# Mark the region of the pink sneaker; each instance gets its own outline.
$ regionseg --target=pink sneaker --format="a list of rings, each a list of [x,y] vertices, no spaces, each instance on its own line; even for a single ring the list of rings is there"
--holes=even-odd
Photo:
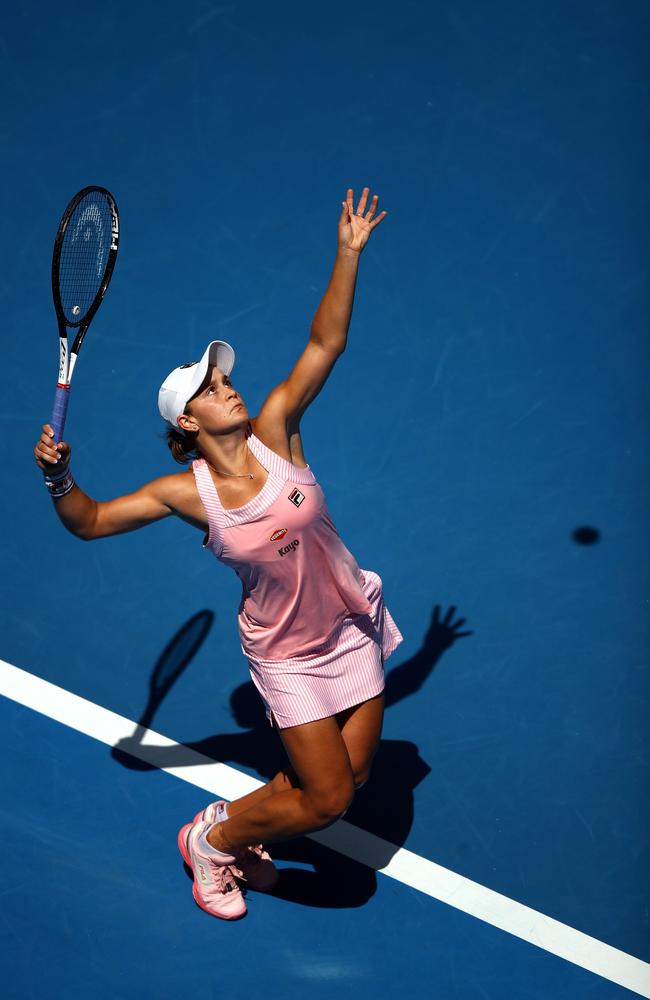
[[[262,844],[250,846],[237,853],[233,869],[239,869],[234,873],[241,876],[250,888],[257,891],[270,891],[278,884],[279,874],[269,854],[265,850]],[[195,816],[194,823],[205,822],[211,825],[217,821],[217,808],[221,803],[226,804],[222,799],[209,805]]]
[[[183,859],[194,872],[193,893],[196,903],[210,914],[225,919],[235,919],[244,915],[248,911],[241,892],[235,878],[230,864],[236,864],[235,857],[227,855],[220,856],[204,850],[199,845],[199,838],[213,824],[201,822],[194,822],[183,827],[178,833],[178,846]]]

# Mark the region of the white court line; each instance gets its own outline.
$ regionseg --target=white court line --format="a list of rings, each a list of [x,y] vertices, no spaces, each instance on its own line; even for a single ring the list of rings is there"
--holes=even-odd
[[[424,858],[340,820],[327,830],[309,835],[314,840],[417,890],[572,963],[650,999],[650,965],[539,912]],[[133,735],[136,723],[16,667],[0,659],[0,694],[12,700],[110,746]],[[252,791],[265,783],[185,747],[188,765],[161,769],[172,775],[226,800],[232,800]],[[128,751],[144,760],[153,747],[178,747],[175,742],[154,731],[138,729],[143,741]]]

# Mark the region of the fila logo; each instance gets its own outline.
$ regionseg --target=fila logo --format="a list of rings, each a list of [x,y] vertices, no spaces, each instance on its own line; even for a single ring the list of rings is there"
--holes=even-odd
[[[277,550],[282,557],[292,551],[299,546],[300,542],[298,538],[287,545]]]
[[[298,489],[294,489],[288,498],[293,503],[298,507],[299,507],[305,498],[305,497]]]
[[[288,532],[288,528],[283,528],[277,530],[272,533],[269,540],[272,542],[282,539]]]
[[[213,882],[213,880],[210,874],[205,865],[198,861],[197,866],[197,873],[202,884],[209,884]]]

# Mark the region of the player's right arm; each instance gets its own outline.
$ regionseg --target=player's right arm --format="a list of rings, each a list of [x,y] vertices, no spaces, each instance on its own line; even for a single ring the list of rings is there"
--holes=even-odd
[[[76,484],[69,493],[53,501],[57,515],[68,531],[86,541],[134,530],[178,512],[173,505],[175,488],[174,483],[178,476],[164,476],[146,484],[135,492],[106,502],[99,502],[86,495]],[[34,451],[35,458],[43,473],[53,475],[65,470],[70,461],[70,447],[63,442],[55,446],[51,425],[46,424]]]

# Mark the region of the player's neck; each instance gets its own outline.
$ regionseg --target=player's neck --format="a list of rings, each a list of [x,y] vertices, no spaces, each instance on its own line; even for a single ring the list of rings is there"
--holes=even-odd
[[[254,473],[255,469],[251,460],[252,456],[248,447],[246,437],[246,427],[236,429],[226,435],[212,435],[208,436],[198,444],[201,454],[208,464],[218,473],[231,476]]]

